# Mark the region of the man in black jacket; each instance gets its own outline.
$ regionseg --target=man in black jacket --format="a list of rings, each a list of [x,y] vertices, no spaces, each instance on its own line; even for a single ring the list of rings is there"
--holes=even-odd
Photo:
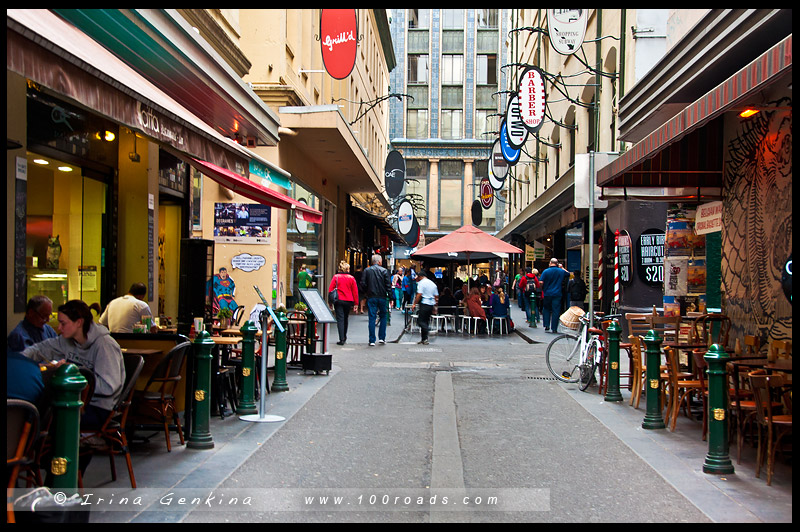
[[[378,336],[379,343],[385,344],[388,311],[387,309],[388,295],[391,289],[391,277],[388,271],[381,266],[383,260],[379,254],[373,254],[371,261],[371,266],[364,270],[362,280],[365,289],[368,312],[369,345],[374,347],[376,340],[375,327],[376,317],[380,315],[380,322]]]

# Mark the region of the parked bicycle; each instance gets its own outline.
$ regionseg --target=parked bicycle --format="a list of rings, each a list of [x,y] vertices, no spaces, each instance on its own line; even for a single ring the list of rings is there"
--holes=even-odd
[[[559,335],[552,340],[546,349],[546,364],[551,373],[560,381],[571,383],[580,382],[580,390],[585,391],[595,379],[596,370],[599,364],[605,360],[605,352],[603,332],[600,328],[589,327],[590,320],[588,314],[578,317],[579,323],[578,330],[574,333],[570,332]],[[595,321],[600,320],[605,322],[620,318],[620,314],[601,316],[595,313]]]

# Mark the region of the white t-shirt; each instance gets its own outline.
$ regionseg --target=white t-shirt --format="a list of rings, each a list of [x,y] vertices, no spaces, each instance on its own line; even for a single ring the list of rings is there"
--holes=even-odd
[[[110,332],[124,332],[128,333],[133,332],[133,324],[141,322],[141,318],[145,316],[152,316],[151,310],[147,303],[138,299],[130,294],[127,294],[111,301],[99,319],[99,322],[107,327]]]
[[[417,283],[417,293],[422,295],[420,302],[422,304],[431,305],[435,305],[436,301],[435,297],[439,295],[438,288],[435,283],[426,277]]]

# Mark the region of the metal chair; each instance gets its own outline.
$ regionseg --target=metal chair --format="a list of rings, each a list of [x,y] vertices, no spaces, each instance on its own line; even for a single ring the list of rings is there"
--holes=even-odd
[[[17,399],[7,399],[7,475],[8,481],[7,488],[12,490],[16,485],[19,473],[23,465],[32,463],[31,452],[32,446],[39,432],[39,414],[37,408],[30,402]],[[15,523],[15,518],[13,510],[13,503],[10,497],[7,502],[7,523]]]
[[[85,453],[100,453],[109,455],[112,475],[112,480],[116,480],[116,469],[114,456],[122,453],[125,457],[131,483],[131,487],[135,489],[136,485],[125,428],[133,397],[134,387],[144,365],[144,358],[140,355],[123,355],[126,375],[121,394],[109,415],[100,428],[91,432],[86,432],[82,428],[81,443],[87,444],[94,438],[99,438],[103,440],[105,445],[99,448],[86,445],[81,449]],[[80,476],[78,481],[82,484]]]
[[[163,425],[168,452],[171,451],[169,416],[171,416],[179,436],[181,446],[185,443],[180,420],[176,410],[174,392],[178,384],[182,379],[181,375],[187,355],[192,347],[192,343],[188,341],[179,344],[172,348],[162,359],[158,364],[143,390],[134,392],[134,401],[137,407],[136,412],[148,417],[155,417]]]

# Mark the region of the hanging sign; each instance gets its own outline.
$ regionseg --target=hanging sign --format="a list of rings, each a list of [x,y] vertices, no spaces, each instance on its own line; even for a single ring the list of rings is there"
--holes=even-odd
[[[517,94],[513,94],[509,100],[506,111],[505,119],[507,140],[509,145],[515,149],[521,149],[527,140],[528,132],[523,121],[520,110],[519,98]]]
[[[632,280],[632,248],[630,234],[625,230],[620,230],[618,241],[618,262],[620,283],[626,286],[631,284]]]
[[[411,232],[415,218],[412,204],[407,200],[403,200],[398,207],[397,217],[398,215],[398,230],[402,237],[408,241],[407,236],[411,234]]]
[[[664,254],[665,240],[666,236],[664,231],[659,229],[649,229],[642,232],[638,240],[638,275],[641,281],[652,286],[659,286],[663,283],[664,277]]]
[[[570,55],[582,46],[586,30],[588,9],[547,9],[548,30],[552,46],[559,54],[566,55]]]
[[[495,140],[489,162],[489,178],[491,186],[496,190],[502,189],[504,185],[505,179],[508,173],[508,163],[503,156],[499,140]]]
[[[322,9],[320,15],[320,37],[322,56],[324,66],[329,75],[335,79],[343,79],[349,76],[354,67],[356,58],[358,27],[356,9]]]
[[[412,226],[409,232],[408,236],[404,237],[408,245],[413,248],[418,246],[420,242],[421,236],[421,232],[419,224],[417,219],[415,215],[413,215]]]
[[[536,134],[543,124],[545,115],[545,96],[544,77],[541,71],[535,66],[528,66],[521,76],[518,92],[520,111],[523,123],[530,133]]]
[[[480,226],[482,222],[482,212],[481,201],[476,199],[473,202],[471,207],[472,223],[475,226]]]
[[[391,198],[395,198],[400,195],[404,184],[406,169],[404,158],[398,150],[393,150],[388,153],[385,165],[385,186],[387,194]]]
[[[502,155],[509,165],[514,166],[519,161],[521,150],[513,148],[508,141],[506,121],[502,121],[499,140]]]
[[[722,201],[716,201],[702,205],[697,208],[694,227],[696,235],[701,235],[721,231],[722,223]]]
[[[482,178],[480,182],[480,202],[484,209],[488,209],[492,206],[494,198],[494,190],[490,183],[488,178]]]

